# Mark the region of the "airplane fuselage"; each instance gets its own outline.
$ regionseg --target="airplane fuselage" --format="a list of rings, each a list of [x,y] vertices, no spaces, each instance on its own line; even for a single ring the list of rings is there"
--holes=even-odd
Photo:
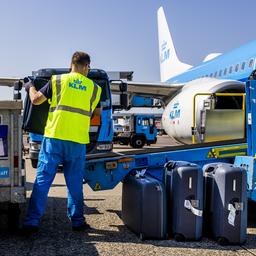
[[[168,83],[185,83],[194,80],[198,78],[209,77],[220,79],[228,79],[241,81],[245,82],[248,78],[256,66],[256,41],[253,41],[229,52],[221,55],[211,60],[203,62],[199,65],[192,68],[176,76],[171,78],[166,81]]]

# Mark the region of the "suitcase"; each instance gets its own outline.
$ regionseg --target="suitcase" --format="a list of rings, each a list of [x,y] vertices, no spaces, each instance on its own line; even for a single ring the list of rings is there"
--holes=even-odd
[[[139,236],[141,240],[147,239],[148,238],[163,239],[167,237],[166,232],[166,195],[165,191],[164,184],[152,177],[148,176],[128,175],[124,180],[123,184],[122,205],[122,218],[124,223],[128,228]]]
[[[209,231],[208,235],[211,236],[217,240],[219,244],[223,245],[230,244],[242,244],[246,241],[247,223],[247,175],[245,169],[226,163],[213,163],[204,166],[203,169],[204,174],[205,194],[206,196],[204,205],[206,213],[205,218],[205,226],[207,226]]]
[[[44,128],[45,128],[48,116],[48,113],[50,105],[49,105],[48,101],[45,102],[39,105],[33,105],[30,100],[29,95],[27,94],[24,102],[23,121],[23,129],[28,132],[39,134],[44,134]],[[70,72],[70,69],[66,68],[49,68],[45,69],[39,69],[38,71],[34,71],[33,70],[32,75],[25,79],[29,79],[32,80],[36,89],[39,90],[50,80],[53,75],[58,75]]]
[[[27,94],[24,102],[23,123],[23,127],[22,127],[25,131],[38,134],[44,134],[44,130],[46,123],[48,115],[49,108],[49,104],[48,101],[46,101],[40,105],[33,105],[30,100],[28,93]],[[42,78],[34,78],[36,79],[32,79],[35,86],[37,90],[40,90],[49,80],[50,79]]]
[[[182,161],[170,161],[165,165],[167,200],[167,211],[168,233],[172,235],[176,241],[193,240],[200,240],[202,236],[203,212],[203,174],[201,169],[198,165]]]

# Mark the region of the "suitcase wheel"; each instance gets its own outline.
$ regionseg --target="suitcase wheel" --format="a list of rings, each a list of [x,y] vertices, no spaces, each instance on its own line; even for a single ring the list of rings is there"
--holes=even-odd
[[[174,233],[174,237],[175,241],[180,242],[181,242],[185,241],[185,237],[181,234],[177,234],[179,233],[175,234]]]
[[[218,244],[222,246],[225,246],[229,244],[229,242],[227,238],[223,237],[219,237],[217,240]]]
[[[142,241],[146,240],[145,239],[145,237],[143,233],[140,233],[139,235],[139,239]]]

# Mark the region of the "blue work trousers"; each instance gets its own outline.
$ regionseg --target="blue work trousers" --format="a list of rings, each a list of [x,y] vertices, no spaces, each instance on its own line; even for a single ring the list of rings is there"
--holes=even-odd
[[[36,177],[33,188],[26,217],[24,221],[24,225],[29,225],[38,226],[41,218],[45,210],[49,190],[56,174],[57,168],[59,164],[63,164],[63,170],[68,192],[68,209],[67,213],[74,227],[83,224],[85,220],[84,215],[83,183],[83,176],[85,165],[86,145],[73,142],[49,138],[44,138],[42,142],[41,149],[39,155],[39,159]]]

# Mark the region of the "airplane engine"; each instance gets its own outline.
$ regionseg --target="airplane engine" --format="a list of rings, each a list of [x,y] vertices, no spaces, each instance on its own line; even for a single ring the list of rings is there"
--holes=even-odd
[[[163,114],[162,119],[163,127],[168,135],[171,136],[184,143],[192,143],[192,137],[193,115],[196,129],[194,131],[196,142],[204,142],[243,138],[244,136],[244,129],[245,112],[243,108],[243,96],[223,96],[214,95],[216,93],[244,93],[245,89],[244,83],[232,80],[223,80],[211,78],[200,78],[187,83],[179,92],[176,96],[174,96],[166,107]],[[212,95],[197,95],[195,98],[195,107],[193,112],[193,106],[194,96],[199,93],[211,93]]]

